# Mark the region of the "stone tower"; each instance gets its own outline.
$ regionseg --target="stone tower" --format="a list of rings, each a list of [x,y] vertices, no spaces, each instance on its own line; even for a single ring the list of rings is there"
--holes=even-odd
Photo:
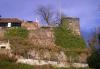
[[[79,18],[65,17],[67,18],[64,18],[66,21],[69,27],[75,35],[80,35],[80,27]]]

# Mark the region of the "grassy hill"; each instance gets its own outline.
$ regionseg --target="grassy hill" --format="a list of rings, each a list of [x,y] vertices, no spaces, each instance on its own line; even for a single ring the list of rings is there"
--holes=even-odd
[[[62,47],[66,49],[82,49],[86,48],[86,45],[82,37],[81,38],[81,34],[80,36],[73,33],[72,34],[72,30],[70,29],[68,24],[67,23],[69,22],[65,21],[61,21],[63,22],[59,25],[59,27],[54,28],[55,44]]]

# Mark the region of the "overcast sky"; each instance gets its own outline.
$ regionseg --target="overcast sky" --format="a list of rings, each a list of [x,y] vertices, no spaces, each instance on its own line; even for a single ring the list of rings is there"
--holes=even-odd
[[[60,1],[61,7],[62,12],[66,14],[68,16],[78,17],[80,18],[80,22],[81,30],[83,31],[87,31],[96,27],[100,26],[100,22],[99,24],[100,20],[100,0],[0,0],[0,13],[2,16],[3,17],[10,17],[14,18],[12,17],[20,18],[26,20],[33,20],[37,17],[34,12],[34,11],[39,5],[43,5],[48,6],[48,5],[54,7],[52,8],[57,9],[59,8],[58,5]]]

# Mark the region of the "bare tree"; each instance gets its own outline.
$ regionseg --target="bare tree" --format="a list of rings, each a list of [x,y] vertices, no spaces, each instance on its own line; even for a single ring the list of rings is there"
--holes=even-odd
[[[39,6],[36,10],[36,14],[40,16],[41,20],[42,18],[44,22],[45,22],[50,26],[58,26],[61,22],[62,18],[66,17],[67,16],[63,13],[59,13],[61,12],[55,10],[55,11],[54,13],[54,9],[50,8],[52,7],[46,6]]]
[[[53,14],[52,9],[51,11],[50,7],[43,6],[39,6],[36,11],[36,12],[43,20],[44,21],[49,25],[51,25],[52,19],[54,15]]]

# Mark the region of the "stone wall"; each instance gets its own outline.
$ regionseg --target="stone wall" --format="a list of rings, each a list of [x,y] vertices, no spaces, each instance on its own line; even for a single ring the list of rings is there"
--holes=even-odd
[[[28,30],[35,30],[39,28],[40,28],[39,23],[35,22],[25,22],[23,21],[21,25],[23,27],[27,29]]]
[[[48,27],[49,28],[40,28],[36,30],[30,31],[29,38],[35,45],[40,46],[48,46],[46,47],[50,46],[48,47],[53,46],[55,46],[54,39],[53,31],[52,28]]]

